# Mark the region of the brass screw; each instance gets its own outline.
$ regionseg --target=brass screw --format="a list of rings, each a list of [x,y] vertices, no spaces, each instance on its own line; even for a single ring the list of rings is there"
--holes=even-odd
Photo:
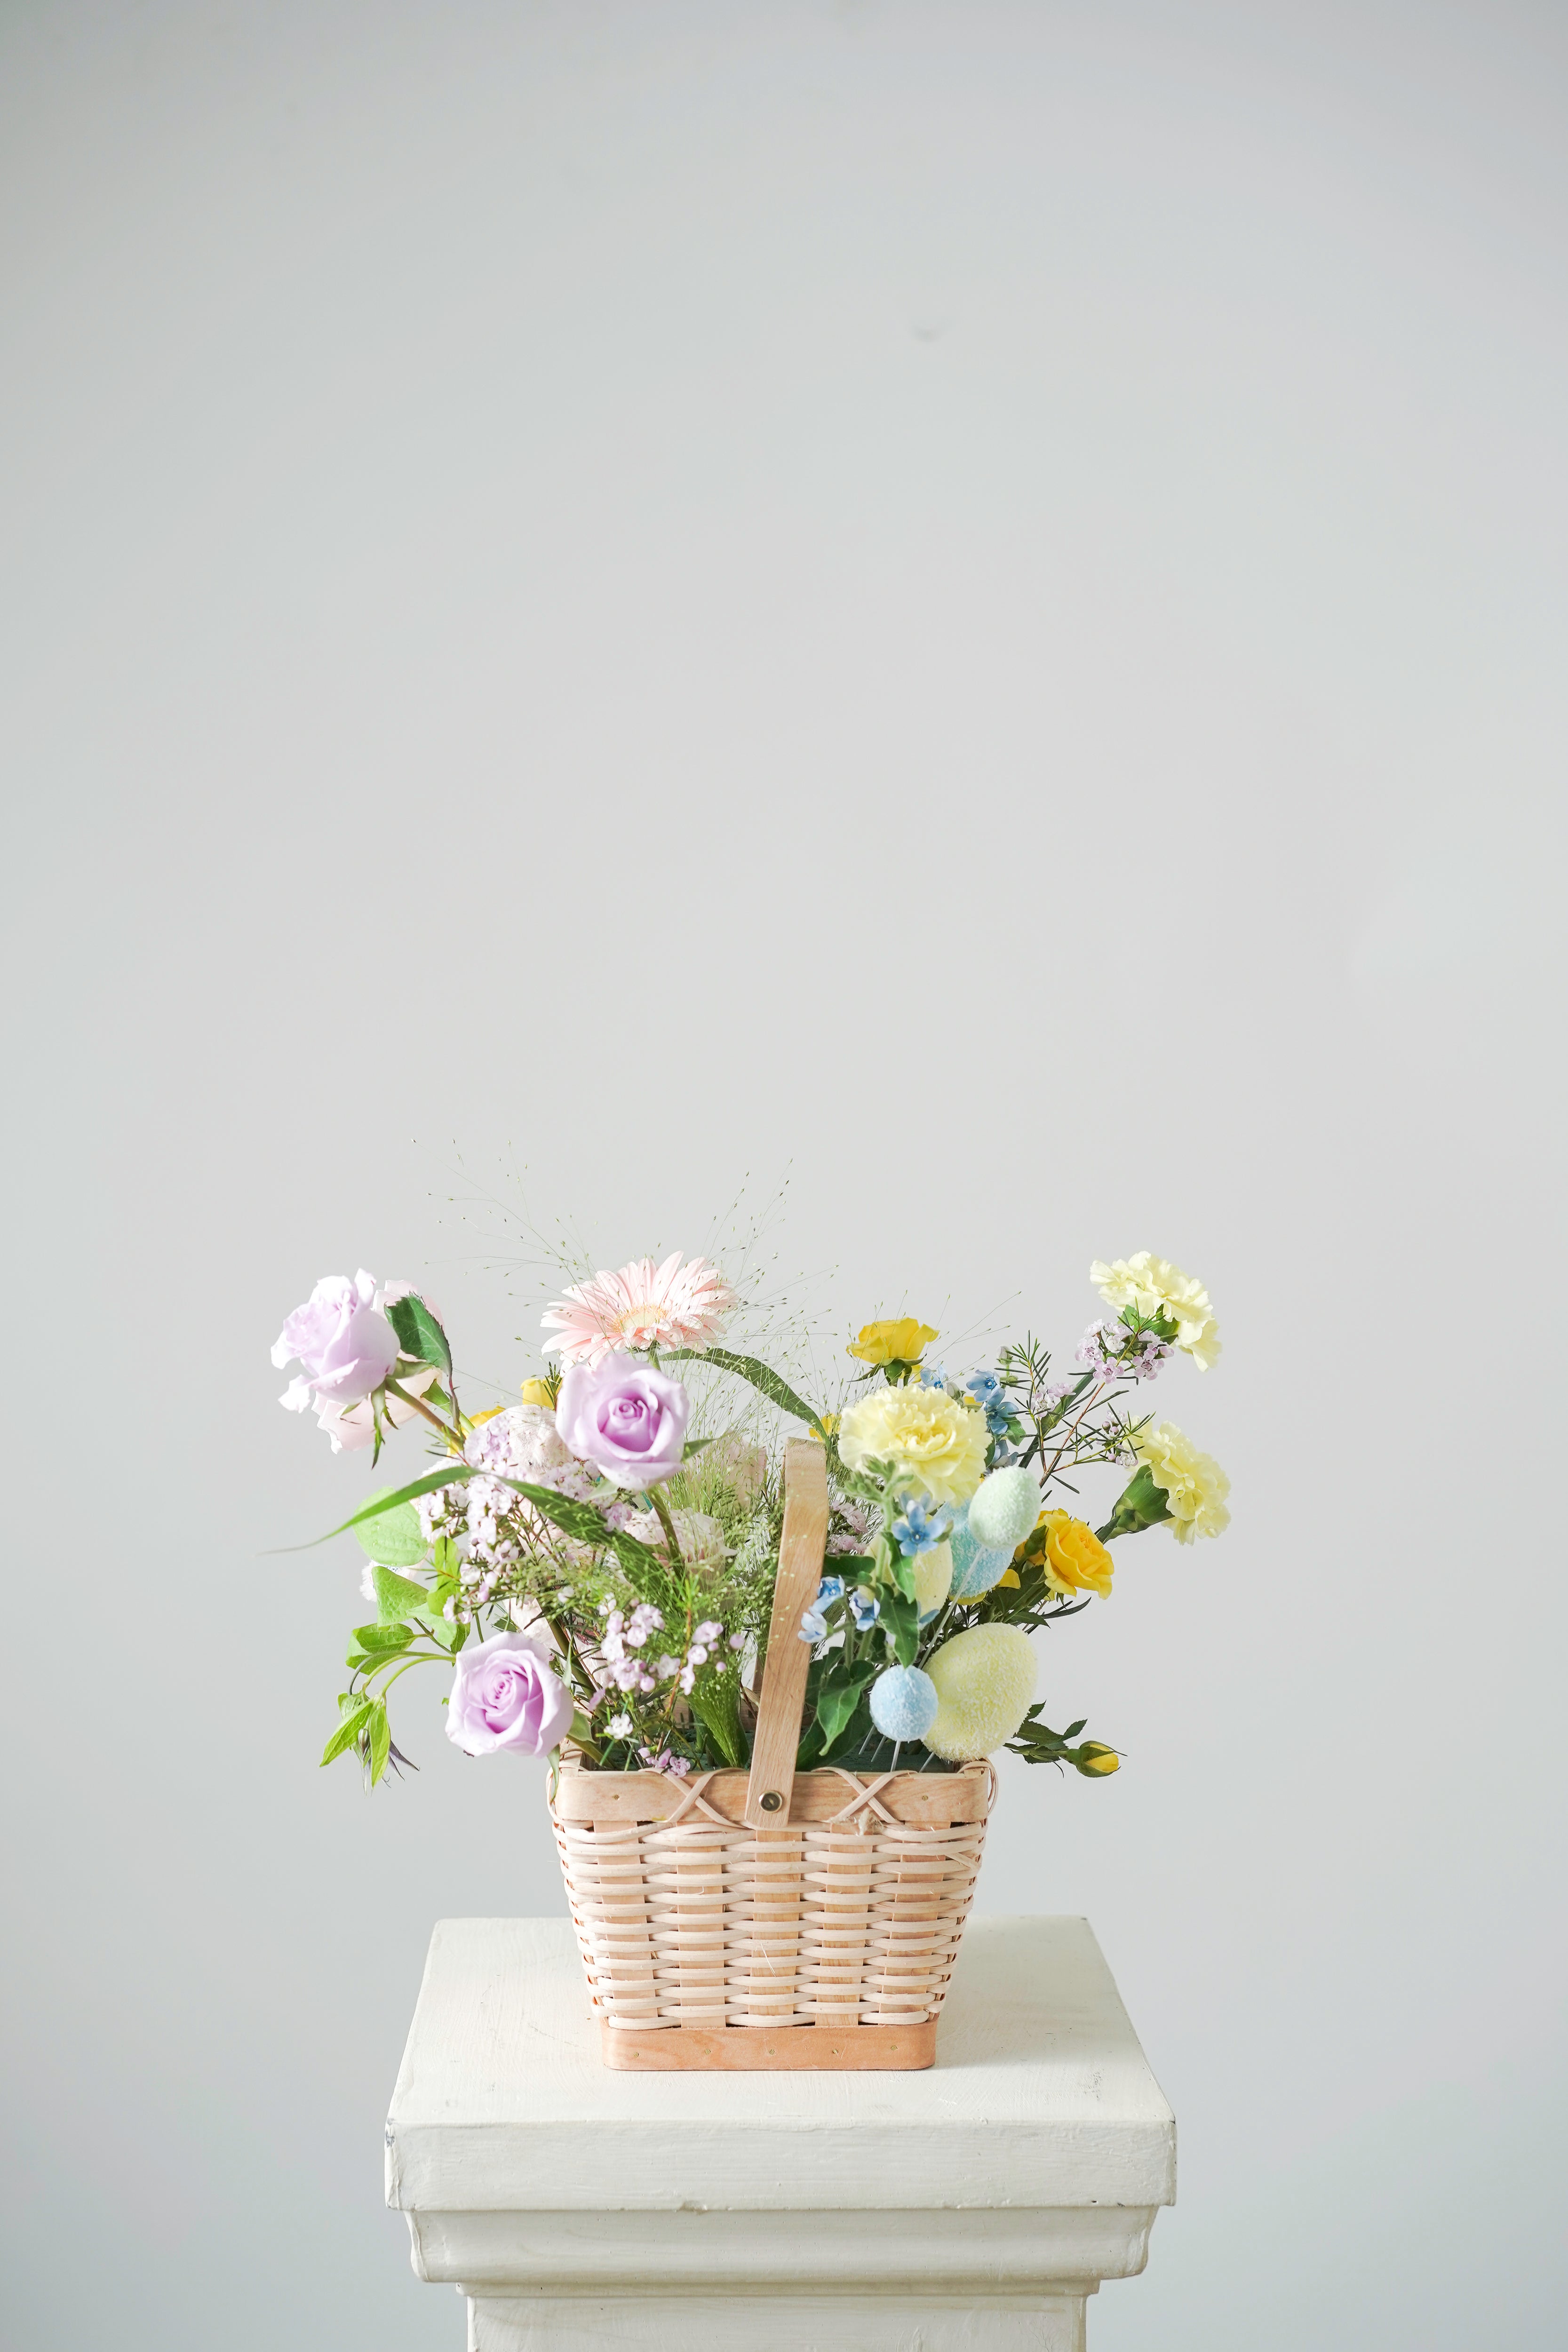
[[[762,1809],[771,1813],[782,1809],[784,1800],[781,1792],[773,1790],[765,1792],[761,1799]]]

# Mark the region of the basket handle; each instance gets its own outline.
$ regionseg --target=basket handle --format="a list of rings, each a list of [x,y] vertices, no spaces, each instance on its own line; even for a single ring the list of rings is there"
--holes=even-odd
[[[825,1447],[818,1442],[793,1439],[785,1446],[784,1475],[785,1504],[766,1656],[743,1819],[752,1828],[782,1827],[788,1821],[811,1651],[810,1644],[799,1638],[802,1614],[815,1601],[823,1570],[828,1519]]]

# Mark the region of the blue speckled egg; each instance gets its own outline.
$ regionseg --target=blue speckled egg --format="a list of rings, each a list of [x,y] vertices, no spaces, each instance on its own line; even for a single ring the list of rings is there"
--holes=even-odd
[[[951,1550],[952,1571],[949,1593],[952,1600],[971,1600],[990,1590],[1010,1563],[1013,1551],[979,1545],[969,1528],[966,1509],[957,1515],[948,1540]]]
[[[935,1721],[939,1706],[938,1691],[928,1675],[917,1667],[896,1665],[886,1670],[870,1687],[869,1710],[876,1727],[885,1738],[897,1742],[919,1742]]]

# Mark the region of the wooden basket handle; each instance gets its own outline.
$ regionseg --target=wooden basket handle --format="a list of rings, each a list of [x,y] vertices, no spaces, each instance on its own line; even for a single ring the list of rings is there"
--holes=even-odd
[[[788,1821],[812,1644],[800,1638],[802,1614],[815,1602],[823,1570],[828,1519],[825,1447],[818,1442],[792,1439],[785,1446],[784,1478],[785,1501],[776,1582],[743,1820],[753,1828],[783,1827]]]

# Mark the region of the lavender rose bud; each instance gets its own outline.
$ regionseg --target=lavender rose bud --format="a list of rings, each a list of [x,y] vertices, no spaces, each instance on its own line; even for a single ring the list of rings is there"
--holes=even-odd
[[[595,1464],[613,1483],[626,1488],[645,1489],[670,1476],[682,1464],[689,1407],[684,1386],[630,1354],[618,1351],[592,1367],[581,1361],[570,1366],[562,1376],[555,1423],[561,1438],[574,1454]]]
[[[279,1400],[288,1410],[303,1412],[311,1402],[341,1409],[361,1402],[383,1383],[396,1363],[400,1346],[389,1323],[376,1308],[374,1277],[362,1269],[353,1282],[342,1276],[324,1277],[317,1283],[310,1299],[289,1316],[271,1352],[274,1366],[280,1369],[296,1357],[304,1368]]]
[[[460,1652],[447,1712],[447,1735],[469,1756],[505,1751],[520,1755],[542,1756],[557,1744],[570,1727],[574,1706],[567,1690],[551,1670],[540,1647],[520,1633],[501,1633]]]

